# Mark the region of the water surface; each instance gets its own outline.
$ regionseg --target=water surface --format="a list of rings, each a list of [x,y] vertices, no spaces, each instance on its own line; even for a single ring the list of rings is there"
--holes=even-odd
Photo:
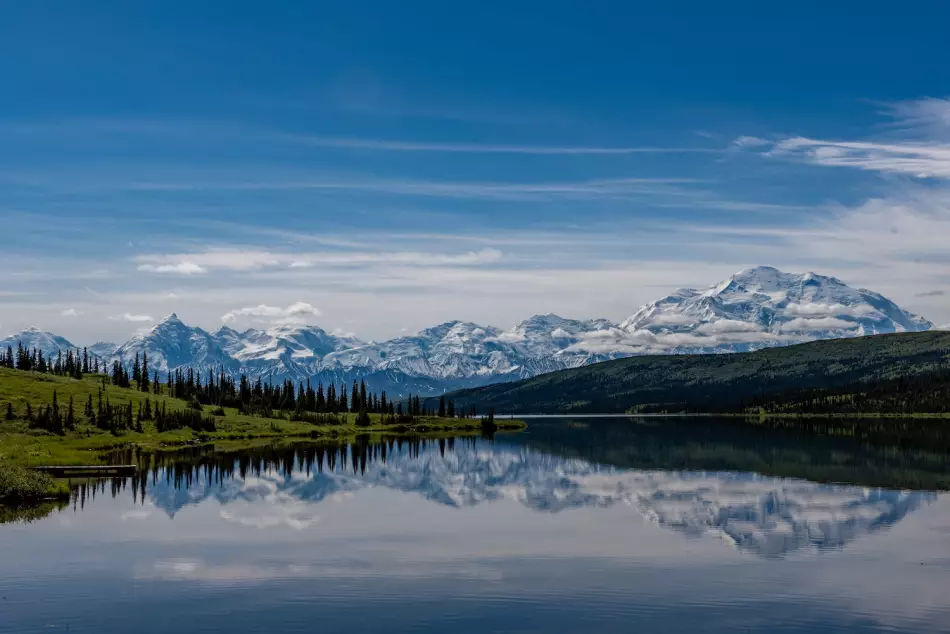
[[[751,429],[721,420],[534,419],[525,433],[435,440],[361,440],[341,445],[311,444],[227,454],[199,451],[173,456],[130,455],[147,467],[140,478],[101,482],[78,489],[72,504],[32,523],[0,524],[0,632],[310,632],[315,631],[394,632],[724,632],[949,631],[950,619],[950,504],[943,455],[863,446],[845,441]]]

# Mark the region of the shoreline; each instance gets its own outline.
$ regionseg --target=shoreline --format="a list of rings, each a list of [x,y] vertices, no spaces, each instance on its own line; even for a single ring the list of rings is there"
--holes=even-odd
[[[495,420],[509,420],[555,418],[559,419],[572,418],[689,418],[694,417],[717,418],[738,418],[759,419],[780,418],[784,419],[793,418],[809,419],[824,418],[832,419],[836,418],[847,419],[906,419],[910,418],[939,420],[950,419],[950,412],[946,413],[760,413],[730,413],[699,412],[693,413],[587,413],[569,414],[565,413],[545,414],[541,413],[523,414],[496,414]]]
[[[303,441],[338,441],[366,434],[392,436],[438,436],[492,432],[518,432],[528,427],[524,421],[508,419],[496,422],[489,427],[478,420],[428,417],[409,422],[392,424],[375,421],[365,426],[358,426],[351,422],[334,425],[315,425],[278,419],[260,418],[255,429],[225,429],[214,432],[194,432],[190,429],[159,433],[155,432],[129,432],[116,436],[96,430],[82,429],[64,436],[31,433],[27,430],[4,430],[0,435],[0,462],[24,467],[51,466],[103,465],[106,454],[127,449],[172,451],[176,449],[227,443],[292,440]]]

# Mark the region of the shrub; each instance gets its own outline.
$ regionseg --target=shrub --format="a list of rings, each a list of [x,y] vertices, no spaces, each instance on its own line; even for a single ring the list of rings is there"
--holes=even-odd
[[[34,501],[48,497],[56,491],[57,487],[55,479],[45,473],[27,469],[17,466],[0,463],[0,502],[15,504]]]
[[[290,414],[290,421],[305,422],[316,425],[339,425],[345,422],[338,414],[332,413],[316,413],[304,411],[296,411]]]

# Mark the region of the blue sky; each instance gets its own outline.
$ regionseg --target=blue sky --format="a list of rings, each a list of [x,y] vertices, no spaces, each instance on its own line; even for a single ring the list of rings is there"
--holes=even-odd
[[[706,286],[746,266],[769,264],[793,271],[815,270],[876,290],[938,323],[950,322],[950,113],[945,67],[950,51],[944,32],[948,10],[935,2],[902,13],[891,6],[796,4],[794,10],[766,14],[754,3],[712,12],[708,3],[677,3],[675,13],[632,3],[481,3],[461,8],[451,3],[137,3],[9,3],[0,23],[0,221],[5,239],[0,255],[0,334],[34,324],[77,340],[122,339],[171,311],[203,327],[266,322],[302,302],[319,325],[369,338],[389,337],[456,317],[505,327],[537,312],[620,319],[678,286]]]

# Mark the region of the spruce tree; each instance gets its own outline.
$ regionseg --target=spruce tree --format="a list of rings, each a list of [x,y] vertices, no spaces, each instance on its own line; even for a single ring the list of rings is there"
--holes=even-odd
[[[140,355],[137,351],[132,371],[132,379],[137,385],[140,384],[140,377],[141,379],[140,370]]]
[[[67,413],[65,426],[67,430],[71,431],[75,429],[76,423],[75,424],[74,403],[73,398],[74,397],[70,396]]]
[[[318,383],[315,399],[315,411],[319,412],[323,412],[327,409],[326,404],[322,383]],[[332,384],[330,387],[332,388]]]
[[[142,363],[140,371],[141,378],[139,387],[140,391],[147,392],[149,389],[149,375],[147,353],[143,350],[142,359]]]
[[[14,420],[14,414],[11,402],[8,402],[7,405],[6,411],[5,418],[8,422]]]

